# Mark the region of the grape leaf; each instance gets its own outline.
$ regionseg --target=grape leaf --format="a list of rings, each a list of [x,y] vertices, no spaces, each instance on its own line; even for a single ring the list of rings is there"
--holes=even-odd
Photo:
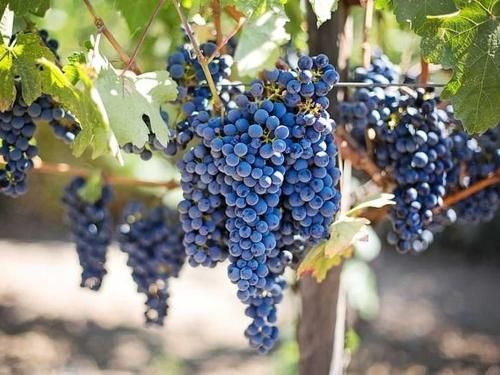
[[[50,61],[54,61],[54,57],[52,53],[43,43],[38,35],[33,33],[21,33],[17,35],[15,43],[10,47],[0,43],[0,81],[2,84],[0,91],[0,111],[4,111],[10,108],[15,99],[16,89],[14,79],[15,75],[20,77],[23,98],[26,103],[30,104],[42,94],[42,86],[38,63],[38,59],[44,58]]]
[[[345,253],[330,257],[325,256],[324,251],[324,245],[318,245],[309,251],[298,267],[297,272],[297,277],[299,278],[306,274],[311,274],[316,280],[319,283],[325,279],[327,274],[330,269],[341,264],[343,257],[347,258],[351,256],[352,251],[349,247]]]
[[[79,68],[79,76],[84,88],[81,90],[71,83],[61,70],[52,62],[43,58],[38,60],[39,64],[44,68],[40,71],[40,75],[42,82],[43,92],[50,95],[65,108],[72,112],[78,120],[82,128],[72,145],[74,154],[79,157],[90,145],[93,150],[92,157],[94,158],[109,153],[116,157],[118,161],[122,162],[118,144],[108,125],[100,107],[96,93],[95,88],[92,87],[90,78],[86,77],[85,70],[83,67]]]
[[[8,44],[13,34],[14,14],[9,8],[6,8],[3,12],[3,14],[0,21],[0,36],[2,37],[4,44]]]
[[[432,17],[451,14],[456,12],[457,9],[453,0],[384,0],[382,1],[378,0],[378,6],[391,7],[395,14],[399,23],[410,23],[411,28],[417,33],[425,24],[429,16]]]
[[[367,234],[365,230],[370,221],[365,218],[354,218],[347,216],[336,221],[330,228],[330,238],[324,242],[324,250],[325,256],[330,257],[336,256],[344,253],[347,249],[351,248],[354,243],[364,238]]]
[[[247,18],[252,16],[257,17],[274,8],[280,8],[288,1],[284,0],[222,0],[221,2],[222,6],[233,6],[239,11],[243,13]]]
[[[146,24],[149,18],[153,12],[156,6],[156,1],[141,1],[119,0],[110,0],[114,2],[114,7],[119,10],[126,22],[131,34],[133,34],[141,30]]]
[[[264,68],[273,68],[280,55],[280,47],[290,39],[290,35],[285,30],[285,25],[288,20],[287,16],[282,9],[275,9],[264,13],[260,16],[249,21],[245,26],[238,41],[238,45],[235,54],[235,59],[238,72],[241,77],[248,76],[254,76]]]
[[[309,0],[313,11],[315,13],[317,20],[317,27],[321,26],[325,22],[331,18],[331,14],[337,9],[338,4],[338,0]]]
[[[500,73],[500,0],[431,0],[378,0],[377,5],[392,8],[400,22],[410,22],[413,30],[422,37],[421,47],[425,58],[430,62],[451,67],[454,75],[443,92],[443,98],[450,98],[455,108],[455,115],[469,132],[482,132],[497,125],[500,120]]]
[[[50,7],[50,0],[0,0],[0,13],[3,13],[4,9],[8,6],[18,16],[23,16],[29,13],[33,14],[40,17],[43,17],[45,13]]]
[[[123,145],[130,142],[139,147],[147,143],[150,131],[143,119],[143,114],[148,116],[152,131],[163,146],[168,145],[169,135],[168,127],[160,116],[161,103],[174,100],[177,96],[176,84],[171,78],[167,71],[150,72],[137,76],[131,72],[121,75],[109,64],[100,71],[98,78],[95,82],[95,86],[104,105],[110,125],[118,140],[119,144]]]
[[[367,208],[381,208],[388,205],[394,205],[395,203],[393,194],[383,193],[371,198],[359,204],[347,212],[347,216],[352,216],[357,213]]]

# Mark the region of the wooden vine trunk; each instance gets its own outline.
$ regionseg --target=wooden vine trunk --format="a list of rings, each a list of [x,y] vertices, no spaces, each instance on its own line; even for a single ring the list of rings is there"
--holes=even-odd
[[[334,267],[322,283],[318,283],[308,275],[301,279],[299,287],[301,300],[301,311],[298,328],[298,342],[300,351],[299,374],[304,375],[328,375],[330,371],[333,351],[337,304],[341,267]],[[315,16],[309,8],[308,10],[309,38],[310,55],[321,53],[327,54],[333,64],[342,68],[340,72],[342,79],[346,79],[347,67],[347,51],[349,51],[349,35],[345,34],[349,5],[347,2],[339,4],[339,10],[332,14],[332,19],[317,29]],[[334,93],[330,99],[333,105],[336,99]]]

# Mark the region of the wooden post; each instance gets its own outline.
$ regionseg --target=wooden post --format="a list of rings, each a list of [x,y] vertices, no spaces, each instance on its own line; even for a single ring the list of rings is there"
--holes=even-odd
[[[308,276],[301,278],[299,287],[301,302],[301,312],[298,329],[298,342],[300,351],[299,374],[304,375],[328,375],[330,371],[333,351],[336,316],[336,305],[338,297],[341,267],[334,267],[328,274],[326,278],[321,284]],[[346,79],[347,69],[348,47],[350,36],[345,32],[349,5],[347,1],[339,3],[339,9],[332,15],[332,19],[323,24],[318,30],[316,26],[316,18],[309,6],[308,13],[310,55],[325,53],[335,65],[341,67],[340,72],[342,79]],[[336,101],[335,92],[330,98],[333,106]]]

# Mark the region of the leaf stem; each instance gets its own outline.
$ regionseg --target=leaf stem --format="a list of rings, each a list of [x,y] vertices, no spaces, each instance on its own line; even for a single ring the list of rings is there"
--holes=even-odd
[[[218,94],[217,89],[212,76],[209,70],[208,65],[208,60],[204,56],[194,36],[192,29],[183,12],[181,8],[178,0],[173,0],[172,2],[178,14],[185,31],[192,45],[205,76],[213,98],[214,102],[214,108],[218,111],[223,115],[224,108]]]
[[[130,62],[130,58],[121,46],[120,44],[105,24],[102,18],[98,16],[98,15],[89,0],[82,0],[86,8],[92,17],[95,25],[98,31],[103,34],[108,41],[118,54],[123,63],[127,66]],[[140,74],[141,72],[137,66],[134,61],[133,64],[129,68],[137,74]]]
[[[154,20],[157,16],[161,8],[164,4],[166,0],[158,0],[157,4],[144,29],[135,48],[134,49],[128,63],[125,68],[124,72],[130,69],[135,63],[135,61],[149,31],[152,24]]]

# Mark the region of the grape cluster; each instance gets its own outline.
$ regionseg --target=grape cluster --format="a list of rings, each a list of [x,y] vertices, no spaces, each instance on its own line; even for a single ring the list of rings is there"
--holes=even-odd
[[[489,130],[475,139],[458,127],[450,136],[452,140],[452,153],[454,164],[447,187],[448,192],[453,192],[464,189],[494,173],[500,173],[500,132],[498,128]],[[475,224],[492,220],[500,204],[500,183],[486,188],[457,203],[448,210],[446,214],[463,224]]]
[[[34,167],[33,158],[38,155],[38,150],[34,143],[33,137],[36,129],[35,120],[40,114],[40,107],[35,103],[29,106],[24,102],[18,89],[18,93],[14,105],[11,110],[4,112],[0,112],[0,141],[1,139],[0,153],[5,163],[0,171],[0,191],[5,194],[12,197],[17,197],[27,192],[27,173]]]
[[[335,165],[336,150],[332,132],[334,124],[325,111],[329,104],[326,96],[338,79],[338,75],[326,56],[320,55],[313,58],[306,56],[300,57],[298,69],[291,71],[276,69],[263,72],[263,79],[252,83],[248,93],[234,98],[235,107],[229,110],[224,118],[211,116],[205,111],[199,112],[193,122],[193,129],[203,142],[188,151],[178,165],[182,174],[182,186],[185,198],[179,205],[185,233],[184,240],[191,263],[212,266],[221,258],[220,254],[229,253],[228,277],[238,288],[237,297],[247,306],[245,313],[253,320],[245,332],[251,346],[264,353],[272,349],[278,337],[276,305],[282,300],[285,283],[282,275],[286,266],[293,264],[293,253],[300,249],[301,255],[320,240],[328,237],[328,229],[338,209],[340,195],[336,187],[340,174]],[[216,235],[221,225],[225,226],[228,236],[210,237],[206,228],[215,228]]]
[[[109,186],[103,186],[100,198],[94,202],[89,202],[83,199],[80,194],[81,189],[85,187],[86,181],[84,178],[78,177],[73,179],[65,189],[63,198],[63,202],[66,208],[68,221],[79,259],[80,264],[83,270],[81,277],[81,286],[96,290],[100,288],[103,278],[106,273],[105,265],[107,249],[111,242],[113,230],[111,214],[108,207],[112,197],[112,193]]]
[[[177,277],[185,261],[185,253],[182,241],[183,232],[177,212],[162,205],[154,208],[148,212],[142,204],[132,202],[126,208],[123,214],[122,223],[119,227],[118,240],[121,248],[128,256],[128,264],[132,269],[132,276],[138,287],[138,292],[145,294],[147,298],[145,316],[147,323],[152,324],[163,325],[164,319],[167,313],[168,287],[168,281],[170,277]]]

